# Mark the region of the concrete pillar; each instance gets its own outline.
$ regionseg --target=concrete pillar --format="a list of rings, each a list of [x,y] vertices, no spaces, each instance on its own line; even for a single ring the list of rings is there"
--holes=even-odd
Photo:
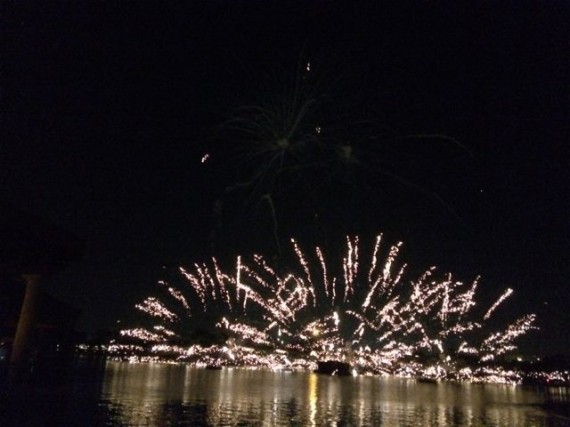
[[[10,361],[14,364],[18,364],[27,361],[29,357],[37,314],[37,305],[39,294],[39,289],[40,275],[34,274],[25,274],[21,276],[25,279],[26,285],[24,300],[21,309],[16,332],[13,343]]]

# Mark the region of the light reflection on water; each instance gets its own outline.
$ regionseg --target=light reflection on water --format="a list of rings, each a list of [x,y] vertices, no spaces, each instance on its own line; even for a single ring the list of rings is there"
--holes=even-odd
[[[241,369],[203,370],[179,365],[135,364],[107,362],[98,411],[107,426],[167,426],[171,425],[236,426],[296,425],[413,426],[558,426],[570,425],[570,418],[543,408],[545,403],[569,404],[570,400],[567,389],[553,389],[548,392],[522,387],[493,385],[457,384],[448,383],[426,384],[407,379],[370,377],[333,377],[303,372],[281,372]]]

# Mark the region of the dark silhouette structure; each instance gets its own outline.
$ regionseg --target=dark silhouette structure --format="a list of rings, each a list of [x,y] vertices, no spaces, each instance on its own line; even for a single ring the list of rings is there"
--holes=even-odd
[[[41,289],[43,282],[81,257],[83,250],[83,243],[75,236],[43,219],[4,202],[0,202],[0,327],[5,341],[11,341],[11,350],[9,359],[12,364],[19,365],[28,362],[37,351],[40,341],[49,341],[49,337],[61,336],[63,329],[72,329],[79,311],[55,299]]]

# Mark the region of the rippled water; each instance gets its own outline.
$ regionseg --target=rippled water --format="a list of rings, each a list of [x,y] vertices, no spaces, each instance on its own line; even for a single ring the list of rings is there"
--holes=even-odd
[[[1,407],[0,425],[115,426],[269,426],[273,425],[378,426],[569,426],[570,390],[563,388],[541,389],[513,386],[440,383],[427,384],[405,379],[370,377],[333,377],[305,372],[278,372],[242,369],[203,370],[179,365],[135,364],[107,362],[97,375],[77,374],[62,386],[39,386],[13,394]]]

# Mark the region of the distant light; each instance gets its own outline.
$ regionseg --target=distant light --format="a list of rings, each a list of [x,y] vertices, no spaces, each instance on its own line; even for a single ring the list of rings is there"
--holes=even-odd
[[[209,158],[210,157],[208,153],[207,153],[203,155],[201,159],[201,163],[205,163]]]

